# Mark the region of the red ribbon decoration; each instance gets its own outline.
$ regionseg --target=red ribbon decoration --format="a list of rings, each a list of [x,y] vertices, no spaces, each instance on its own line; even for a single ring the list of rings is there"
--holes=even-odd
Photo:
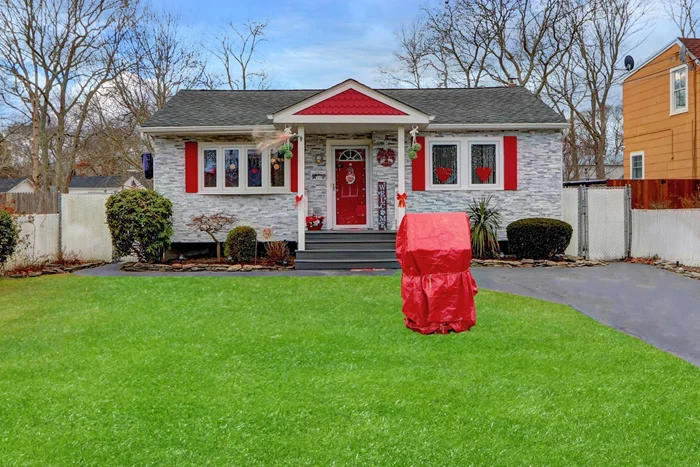
[[[297,208],[299,204],[303,198],[303,195],[297,195],[295,198],[295,202],[294,209],[298,209]]]
[[[406,204],[407,194],[405,193],[401,194],[397,194],[397,200],[399,201],[398,206],[400,208],[405,208],[406,206]]]

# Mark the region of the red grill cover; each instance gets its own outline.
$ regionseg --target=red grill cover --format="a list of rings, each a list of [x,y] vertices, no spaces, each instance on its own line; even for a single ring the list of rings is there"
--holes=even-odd
[[[406,327],[424,334],[437,333],[464,332],[476,324],[476,311],[474,298],[478,290],[469,268],[472,255],[469,220],[467,213],[423,213],[419,214],[406,214],[399,228],[396,243],[397,258],[402,268],[402,287],[403,309]]]

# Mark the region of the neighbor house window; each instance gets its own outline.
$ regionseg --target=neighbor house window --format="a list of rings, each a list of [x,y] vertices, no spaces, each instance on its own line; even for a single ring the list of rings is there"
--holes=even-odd
[[[642,151],[631,153],[630,158],[630,163],[631,179],[644,179],[644,152]]]
[[[687,96],[688,78],[688,72],[686,64],[671,70],[671,114],[675,114],[685,112],[688,110]]]
[[[429,143],[428,171],[429,177],[428,189],[438,190],[445,189],[471,189],[478,190],[503,189],[503,169],[502,138],[492,137],[484,138],[460,138],[456,140],[442,140],[438,138],[431,139]]]
[[[260,151],[251,146],[222,144],[223,145],[202,145],[200,152],[200,165],[201,169],[200,182],[201,191],[213,193],[260,193],[289,192],[290,186],[290,174],[286,167],[284,157],[278,155],[278,149],[267,149]]]

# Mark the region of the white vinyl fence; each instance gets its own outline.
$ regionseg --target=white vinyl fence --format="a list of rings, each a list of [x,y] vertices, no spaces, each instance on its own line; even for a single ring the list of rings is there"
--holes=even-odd
[[[71,195],[61,195],[61,236],[63,251],[84,260],[93,260],[112,261],[112,249],[111,236],[107,225],[105,204],[110,194],[81,194]]]
[[[573,228],[573,232],[571,241],[565,252],[567,255],[576,256],[580,256],[579,245],[579,193],[578,189],[572,188],[565,188],[562,194],[563,212],[563,216],[562,220],[570,224]]]
[[[635,257],[652,257],[657,256],[664,260],[678,262],[687,266],[700,267],[700,209],[667,210],[632,210],[632,232],[631,255]]]
[[[22,215],[17,219],[20,229],[19,239],[20,243],[14,254],[8,261],[5,267],[9,269],[28,263],[50,259],[54,258],[59,249],[58,237],[59,225],[59,214],[35,214],[33,215]]]
[[[112,250],[111,237],[106,222],[105,203],[109,196],[105,194],[67,194],[60,197],[60,214],[44,214],[22,215],[17,219],[20,227],[20,246],[3,268],[10,269],[31,263],[54,260],[60,251],[66,255],[85,261],[101,260],[112,261]]]

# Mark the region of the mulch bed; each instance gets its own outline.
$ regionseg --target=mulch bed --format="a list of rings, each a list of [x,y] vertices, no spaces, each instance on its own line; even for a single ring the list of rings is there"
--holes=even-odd
[[[81,270],[103,266],[106,262],[102,261],[96,262],[80,263],[67,265],[62,263],[50,263],[39,266],[35,266],[24,269],[17,269],[0,274],[10,278],[20,279],[25,278],[38,277],[44,275],[69,274]]]
[[[651,258],[631,258],[625,261],[630,263],[651,265],[657,268],[676,273],[692,279],[700,280],[700,267],[693,267],[681,265],[674,262],[667,261]]]
[[[484,260],[478,259],[472,259],[471,264],[472,267],[494,267],[517,268],[542,267],[553,268],[572,268],[583,267],[606,266],[605,262],[593,260],[586,260],[585,258],[574,256],[561,256],[554,260],[510,259],[488,259]]]
[[[263,271],[282,271],[294,269],[294,265],[282,266],[271,264],[259,264],[255,265],[247,264],[237,264],[213,263],[204,261],[202,262],[166,263],[153,263],[131,262],[123,263],[120,267],[121,271],[138,272],[199,272],[203,271],[218,272],[240,272]]]

